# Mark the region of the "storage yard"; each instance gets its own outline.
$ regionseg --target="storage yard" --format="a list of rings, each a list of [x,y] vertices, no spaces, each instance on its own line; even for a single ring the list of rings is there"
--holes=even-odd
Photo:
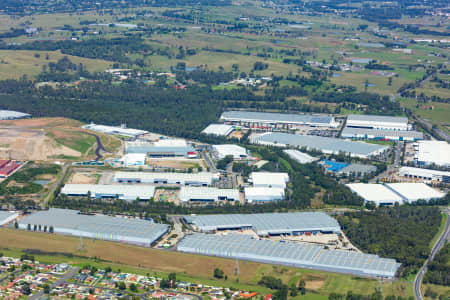
[[[86,215],[74,210],[52,208],[45,211],[39,211],[26,216],[18,221],[19,228],[26,230],[33,230],[34,226],[39,226],[39,231],[49,230],[52,226],[54,233],[84,237],[88,238],[134,244],[149,247],[161,237],[169,231],[169,225],[155,223],[152,221],[119,217],[114,217],[103,215]]]
[[[326,154],[332,154],[347,153],[353,156],[363,158],[368,158],[372,156],[376,156],[382,154],[387,151],[390,147],[360,142],[346,141],[341,139],[317,136],[299,135],[276,132],[271,133],[266,133],[256,136],[250,138],[251,143],[263,145],[266,145],[282,147],[295,147],[300,148],[305,147],[309,150],[319,150]]]
[[[393,278],[400,265],[393,259],[389,259],[381,258],[376,255],[358,253],[346,251],[329,250],[317,245],[285,242],[277,242],[266,240],[255,239],[250,236],[234,234],[224,235],[212,235],[196,233],[195,234],[186,236],[177,246],[178,251],[205,255],[239,259],[304,268],[351,274],[361,276],[366,276],[388,278]]]

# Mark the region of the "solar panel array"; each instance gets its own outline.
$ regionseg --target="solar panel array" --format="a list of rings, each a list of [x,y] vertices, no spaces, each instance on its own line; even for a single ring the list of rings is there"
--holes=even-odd
[[[376,255],[359,253],[347,251],[332,250],[328,250],[321,246],[313,244],[284,242],[277,242],[269,240],[263,240],[255,239],[247,235],[232,234],[226,235],[201,234],[197,233],[195,234],[186,236],[178,245],[178,251],[199,254],[241,259],[266,263],[277,264],[335,272],[345,273],[363,276],[384,277],[394,278],[396,272],[400,265],[393,259],[384,259]]]
[[[39,211],[23,218],[19,222],[22,228],[29,225],[53,226],[55,232],[70,234],[78,236],[83,236],[102,239],[151,244],[168,231],[169,225],[156,223],[147,220],[123,218],[119,217],[114,217],[103,215],[84,215],[75,210],[59,209],[52,208],[46,211]]]
[[[337,221],[333,218],[322,212],[296,212],[292,213],[273,213],[251,214],[233,214],[211,215],[187,216],[184,217],[187,222],[197,226],[200,231],[208,231],[229,228],[236,228],[251,227],[260,235],[289,233],[299,231],[325,231],[340,232],[340,227]]]

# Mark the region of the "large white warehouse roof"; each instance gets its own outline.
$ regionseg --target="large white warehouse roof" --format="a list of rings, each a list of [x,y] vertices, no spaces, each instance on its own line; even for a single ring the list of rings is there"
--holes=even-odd
[[[127,200],[131,201],[139,198],[142,200],[148,200],[153,198],[155,190],[155,186],[145,185],[111,185],[89,184],[67,184],[62,188],[61,193],[68,195],[75,196],[86,196],[90,192],[91,196],[97,198],[113,198],[118,196],[119,199]]]
[[[400,265],[393,259],[385,259],[375,255],[344,251],[324,249],[323,246],[305,243],[277,242],[265,239],[255,239],[250,236],[237,234],[219,235],[203,234],[198,233],[186,236],[178,245],[177,250],[184,252],[254,261],[273,264],[278,264],[304,268],[315,269],[333,272],[347,273],[362,276],[386,277],[393,278]]]
[[[150,172],[116,172],[114,175],[114,180],[117,182],[126,182],[149,183],[173,184],[188,185],[194,185],[198,184],[203,185],[211,185],[213,181],[219,178],[219,175],[208,172],[190,173]]]
[[[428,200],[441,198],[446,195],[430,187],[424,183],[390,183],[386,185],[392,190],[402,196],[406,200],[404,201],[413,202],[421,199],[424,200]]]
[[[399,175],[402,176],[407,176],[424,179],[425,180],[431,180],[445,182],[450,182],[450,172],[448,171],[441,171],[437,170],[427,169],[412,167],[401,167],[399,171]]]
[[[311,163],[318,160],[318,158],[310,156],[309,154],[301,152],[301,151],[291,149],[282,150],[284,151],[287,155],[296,161],[301,164],[304,164]]]
[[[360,142],[346,141],[342,139],[318,136],[304,135],[300,135],[276,132],[269,132],[250,139],[251,143],[283,147],[294,146],[299,148],[304,147],[311,150],[319,150],[327,154],[337,154],[341,152],[348,153],[353,156],[362,157],[364,158],[382,153],[390,147]]]
[[[234,127],[230,125],[224,124],[211,124],[205,128],[201,133],[214,135],[221,136],[228,136],[234,129]]]
[[[7,110],[0,110],[0,120],[8,120],[26,118],[31,117],[31,115],[29,114],[15,111]]]
[[[245,199],[249,202],[247,203],[278,201],[283,199],[285,194],[285,192],[284,188],[266,187],[247,187],[244,189],[245,195]]]
[[[169,230],[169,225],[155,223],[152,221],[109,216],[103,215],[86,215],[74,210],[50,208],[49,210],[39,211],[26,216],[19,221],[19,228],[23,229],[27,229],[29,223],[32,229],[35,225],[46,226],[48,227],[53,226],[55,233],[86,237],[90,238],[115,241],[149,246],[157,240]]]
[[[435,164],[441,166],[450,166],[450,145],[445,141],[419,141],[416,156],[417,162],[424,164]]]
[[[378,205],[383,204],[393,204],[397,202],[402,204],[404,199],[385,186],[381,184],[352,183],[347,185],[350,189],[361,197],[366,201],[370,201],[374,202]]]
[[[292,213],[272,213],[250,214],[234,214],[212,215],[184,216],[186,221],[196,226],[199,231],[209,231],[225,229],[233,229],[247,228],[251,227],[258,235],[279,234],[287,234],[295,232],[315,231],[332,232],[340,232],[340,226],[336,220],[323,212],[296,212]]]
[[[212,187],[188,187],[182,186],[180,193],[180,202],[187,202],[191,201],[196,202],[204,202],[229,201],[239,201],[240,197],[239,190],[235,189],[220,189]]]
[[[233,156],[234,159],[240,159],[247,158],[248,154],[247,155],[247,150],[243,147],[237,145],[231,144],[225,144],[221,145],[214,145],[212,146],[213,150],[217,153],[217,157],[221,159],[227,156]]]
[[[381,116],[375,115],[348,115],[346,125],[349,127],[359,127],[372,128],[383,129],[404,130],[408,130],[408,118],[404,117]]]
[[[249,177],[254,187],[273,187],[284,188],[286,187],[286,183],[289,181],[289,177],[288,173],[274,172],[252,172]]]
[[[2,226],[12,221],[18,217],[20,215],[16,212],[12,211],[0,211],[0,226]]]
[[[226,121],[237,122],[261,123],[274,124],[289,124],[321,126],[326,126],[335,127],[339,124],[335,122],[334,117],[325,115],[294,114],[274,113],[261,112],[241,111],[227,111],[222,114],[221,119]]]
[[[392,140],[408,140],[410,141],[423,139],[423,133],[417,131],[397,130],[375,129],[365,128],[361,128],[345,127],[341,133],[341,137],[346,138],[351,138],[374,139],[380,139],[380,138]]]
[[[82,126],[82,128],[99,132],[107,134],[114,134],[132,137],[136,137],[148,133],[148,131],[136,129],[127,128],[122,126],[115,126],[99,125],[92,123],[87,125]]]

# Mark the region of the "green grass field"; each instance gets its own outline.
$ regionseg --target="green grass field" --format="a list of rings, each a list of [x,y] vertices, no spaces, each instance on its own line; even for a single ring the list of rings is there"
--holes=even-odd
[[[449,127],[450,123],[450,118],[449,120],[450,112],[450,103],[432,102],[420,103],[414,99],[410,99],[400,98],[400,104],[404,107],[410,109],[414,114],[420,117],[428,120],[432,123],[436,125],[440,128],[449,133],[450,133]]]

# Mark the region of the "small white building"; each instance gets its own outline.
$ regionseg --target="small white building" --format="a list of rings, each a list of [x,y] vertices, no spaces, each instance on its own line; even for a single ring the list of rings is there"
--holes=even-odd
[[[310,156],[309,154],[296,150],[290,149],[283,150],[284,154],[285,153],[291,158],[301,164],[306,164],[314,162],[318,160],[318,158]]]
[[[206,202],[229,201],[235,201],[239,202],[240,197],[239,194],[239,190],[233,189],[220,189],[212,187],[189,187],[183,186],[185,187],[181,187],[180,194],[180,203],[197,202]]]
[[[427,169],[411,167],[401,167],[399,171],[399,176],[405,177],[426,182],[430,182],[434,181],[437,182],[450,183],[450,172],[446,171],[443,171]]]
[[[288,173],[276,172],[252,172],[249,177],[249,182],[253,183],[253,187],[257,187],[278,188],[285,189],[286,185],[289,181],[289,177]]]
[[[123,165],[128,167],[137,166],[144,166],[145,164],[146,158],[146,154],[144,153],[128,153],[121,158],[120,161],[122,164]]]
[[[270,187],[246,187],[244,191],[245,193],[245,198],[248,203],[260,203],[267,202],[278,201],[283,199],[285,195],[285,191],[284,188]]]
[[[248,154],[246,149],[240,146],[232,144],[225,144],[221,145],[213,145],[212,147],[214,154],[217,159],[222,159],[226,157],[227,156],[233,156],[234,161],[235,160],[239,160],[246,159],[248,158]]]
[[[234,130],[234,127],[230,125],[224,124],[211,124],[205,128],[201,133],[209,135],[224,136],[226,137],[227,136]]]

